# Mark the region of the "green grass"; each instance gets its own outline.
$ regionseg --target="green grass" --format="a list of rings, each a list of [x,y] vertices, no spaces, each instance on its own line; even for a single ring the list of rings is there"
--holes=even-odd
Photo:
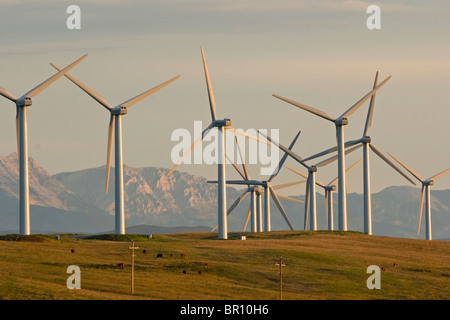
[[[60,235],[60,240],[56,240],[53,235],[36,235],[28,236],[8,235],[0,237],[0,299],[53,300],[81,299],[85,300],[124,299],[199,299],[274,300],[279,298],[279,269],[275,264],[282,255],[285,265],[283,269],[283,299],[348,299],[355,300],[378,299],[431,299],[446,300],[450,298],[450,242],[420,240],[370,236],[355,232],[331,232],[327,231],[309,232],[287,232],[255,233],[231,233],[228,240],[218,240],[215,233],[192,233],[168,235],[155,235],[151,238],[139,235],[104,235],[98,236]],[[377,265],[385,268],[381,273],[381,290],[369,290],[366,286],[367,275],[366,270],[369,265]],[[81,290],[69,290],[66,286],[67,275],[66,270],[69,265],[78,265],[81,270]],[[131,261],[131,251],[129,247],[134,239],[137,249],[135,259],[135,294],[130,295]],[[246,235],[247,240],[240,240],[241,234]],[[119,267],[120,262],[125,265],[123,269]],[[157,254],[162,254],[162,258],[157,258]],[[188,258],[181,257],[183,252]]]

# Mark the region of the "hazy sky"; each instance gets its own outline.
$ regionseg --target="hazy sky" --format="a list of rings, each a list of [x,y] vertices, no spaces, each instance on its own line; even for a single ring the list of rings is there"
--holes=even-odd
[[[203,121],[204,127],[211,121],[200,50],[200,45],[204,48],[216,100],[218,118],[229,117],[236,128],[279,129],[281,142],[287,146],[298,130],[303,131],[293,151],[304,157],[335,145],[335,124],[272,97],[273,93],[313,106],[337,118],[371,89],[376,71],[380,72],[380,81],[392,74],[387,84],[378,91],[370,136],[374,144],[384,152],[391,152],[405,162],[425,179],[450,167],[450,104],[450,5],[449,1],[334,1],[264,0],[260,1],[208,0],[182,1],[178,0],[144,1],[30,1],[0,0],[0,85],[18,97],[55,73],[49,62],[64,67],[87,52],[89,57],[69,72],[101,95],[114,106],[179,74],[181,78],[160,91],[131,107],[123,120],[124,163],[136,167],[172,167],[171,150],[177,144],[170,139],[174,129],[185,128],[193,133],[194,121]],[[34,98],[28,114],[29,154],[52,174],[105,165],[107,130],[110,115],[104,108],[64,77]],[[0,96],[1,119],[0,132],[0,154],[4,156],[16,151],[14,120],[15,108],[11,102]],[[411,184],[371,153],[372,191],[376,192],[388,186]],[[361,138],[368,107],[367,103],[350,117],[345,132],[345,140]],[[367,7],[375,3],[381,8],[381,30],[370,30],[366,27]],[[218,173],[215,165],[181,165],[180,170],[214,179]],[[76,3],[81,9],[81,30],[68,30],[66,7]],[[362,165],[348,175],[348,192],[362,192]],[[327,183],[337,175],[337,162],[318,171],[317,180]],[[450,174],[436,181],[435,189],[450,189]],[[280,183],[297,179],[284,169],[277,178]],[[361,149],[346,157],[348,166],[363,155]],[[286,189],[287,194],[302,194],[303,186]],[[306,173],[304,168],[289,158],[287,164]],[[258,178],[259,166],[251,166],[252,177]],[[238,177],[230,165],[227,177]]]

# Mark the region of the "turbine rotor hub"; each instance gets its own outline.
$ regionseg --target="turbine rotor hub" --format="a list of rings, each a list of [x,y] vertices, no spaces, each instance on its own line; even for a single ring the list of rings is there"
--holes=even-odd
[[[340,126],[347,125],[348,123],[348,119],[344,117],[345,118],[339,118],[335,120],[335,124]]]
[[[127,108],[123,106],[118,106],[116,107],[111,110],[111,114],[114,115],[123,115],[127,114]]]
[[[227,118],[226,118],[222,120],[214,120],[212,123],[214,127],[224,127],[231,126],[231,120]]]
[[[26,98],[21,98],[16,101],[16,106],[19,107],[28,107],[32,105],[32,99],[29,97],[24,97]]]
[[[370,136],[366,136],[363,138],[363,142],[366,143],[370,143],[371,141],[371,137]]]

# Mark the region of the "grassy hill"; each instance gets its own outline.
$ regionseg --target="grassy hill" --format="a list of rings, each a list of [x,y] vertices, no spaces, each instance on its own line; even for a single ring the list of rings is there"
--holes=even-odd
[[[240,233],[232,233],[229,240],[218,240],[215,233],[189,233],[165,235],[154,235],[151,239],[141,235],[116,235],[90,236],[62,235],[58,241],[50,235],[36,235],[28,236],[6,235],[0,237],[0,299],[27,300],[96,300],[157,299],[180,300],[279,300],[279,269],[275,264],[282,255],[285,265],[283,269],[283,300],[312,299],[344,300],[391,299],[450,300],[450,242],[370,236],[355,232],[304,232],[293,232],[246,233],[247,240],[240,240]],[[69,265],[78,265],[81,270],[81,290],[70,290],[65,286],[69,275],[65,272]],[[366,271],[369,265],[378,265],[381,269],[381,290],[369,290],[365,284],[369,275]],[[133,238],[138,248],[135,258],[135,294],[130,295],[131,261],[131,251],[129,247]],[[124,264],[124,268],[119,267],[120,262]]]

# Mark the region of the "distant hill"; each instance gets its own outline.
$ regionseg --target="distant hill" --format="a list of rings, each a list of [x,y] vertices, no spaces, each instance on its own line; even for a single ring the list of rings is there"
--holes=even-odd
[[[125,208],[127,232],[139,234],[178,232],[167,227],[193,227],[204,226],[202,230],[209,231],[217,222],[217,185],[208,184],[206,178],[176,171],[169,177],[167,168],[134,168],[124,165]],[[30,178],[31,228],[33,233],[57,232],[104,233],[114,229],[114,170],[111,174],[108,195],[104,191],[105,167],[92,168],[78,171],[61,173],[52,176],[30,157]],[[424,238],[425,216],[422,217],[421,233],[417,236],[418,211],[420,196],[420,187],[392,186],[372,195],[373,234],[377,235],[410,238]],[[18,194],[19,186],[17,153],[4,157],[0,157],[0,232],[18,231]],[[432,213],[433,239],[450,239],[450,190],[432,190]],[[363,231],[363,198],[361,194],[351,193],[348,196],[348,230]],[[295,230],[303,230],[304,204],[281,200]],[[250,200],[248,196],[228,218],[228,231],[241,231]],[[318,229],[327,229],[323,194],[317,192],[317,207]],[[282,218],[275,204],[271,201],[272,230],[287,230],[288,226]],[[227,187],[227,196],[228,208],[242,192],[232,187]],[[334,213],[335,231],[337,228],[337,196],[334,196]],[[293,195],[292,197],[304,200],[304,195]]]

